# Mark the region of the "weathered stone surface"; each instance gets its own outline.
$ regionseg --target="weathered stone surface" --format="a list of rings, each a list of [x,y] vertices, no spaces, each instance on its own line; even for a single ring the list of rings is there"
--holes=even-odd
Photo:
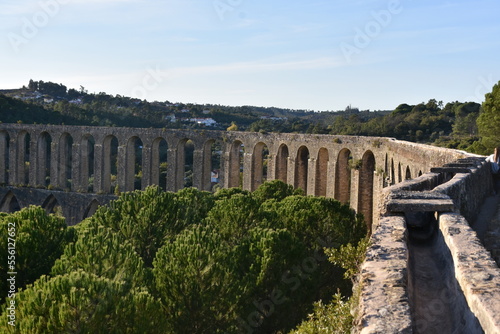
[[[0,184],[82,192],[92,191],[99,194],[112,194],[116,190],[123,192],[134,190],[135,174],[135,146],[139,143],[142,148],[141,189],[159,182],[159,145],[164,142],[167,148],[167,179],[166,190],[176,191],[184,187],[186,142],[191,141],[194,147],[193,160],[193,186],[203,190],[211,190],[212,152],[213,144],[217,144],[221,149],[220,187],[240,187],[240,171],[242,174],[242,189],[254,190],[266,179],[263,169],[262,153],[265,147],[269,153],[267,164],[267,180],[280,179],[304,190],[309,195],[333,197],[349,204],[358,212],[363,214],[369,228],[379,215],[379,195],[384,187],[398,183],[429,171],[433,167],[437,167],[468,156],[464,152],[395,140],[391,138],[297,134],[234,132],[199,130],[180,130],[75,126],[8,124],[0,124]],[[112,175],[111,158],[112,142],[117,144],[116,174]],[[93,179],[88,173],[93,160]]]
[[[431,168],[431,172],[436,173],[470,173],[472,169],[468,168],[458,167],[433,167],[435,168]]]
[[[485,333],[500,333],[500,270],[489,254],[482,245],[477,237],[476,233],[471,229],[464,217],[457,214],[443,214],[440,218],[440,228],[454,260],[456,277],[463,291],[470,308],[480,322]]]
[[[390,201],[387,205],[388,211],[393,212],[409,212],[407,211],[416,212],[428,211],[437,212],[443,212],[454,211],[454,202],[450,199],[395,199]]]
[[[382,334],[391,333],[412,333],[411,315],[407,291],[407,269],[408,251],[406,243],[406,230],[404,218],[399,216],[383,218],[371,238],[371,244],[367,251],[366,258],[361,270],[359,283],[362,289],[361,298],[355,332],[360,333],[378,333]]]

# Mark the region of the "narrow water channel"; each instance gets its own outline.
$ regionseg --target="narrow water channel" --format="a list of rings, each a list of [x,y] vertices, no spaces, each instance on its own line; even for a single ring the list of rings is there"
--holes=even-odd
[[[417,334],[469,334],[484,333],[477,319],[468,307],[465,298],[455,277],[453,261],[451,254],[446,245],[433,214],[427,213],[407,215],[409,235],[409,288],[413,322],[413,331]]]

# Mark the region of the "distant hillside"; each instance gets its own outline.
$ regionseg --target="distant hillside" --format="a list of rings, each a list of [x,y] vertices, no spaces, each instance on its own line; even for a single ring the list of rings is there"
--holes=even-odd
[[[477,129],[476,120],[482,106],[472,102],[459,102],[447,103],[444,107],[442,102],[431,99],[426,103],[410,105],[404,103],[389,111],[363,111],[349,107],[342,111],[330,111],[314,112],[310,110],[296,110],[271,107],[241,106],[225,106],[219,105],[163,102],[155,101],[151,102],[118,95],[114,96],[104,93],[90,94],[82,85],[78,91],[57,83],[30,80],[29,85],[19,89],[0,90],[0,122],[12,122],[102,126],[135,127],[154,127],[178,129],[210,129],[225,130],[229,128],[242,131],[311,133],[394,137],[399,139],[433,144],[453,148],[466,149],[477,139]]]
[[[48,82],[30,80],[29,85],[19,89],[0,90],[10,105],[16,105],[5,109],[15,113],[9,117],[4,116],[1,108],[0,122],[17,122],[32,123],[36,122],[110,126],[147,127],[186,128],[209,128],[225,130],[234,123],[240,131],[264,131],[329,133],[325,125],[337,117],[354,113],[359,113],[363,115],[363,119],[368,119],[386,114],[391,112],[360,112],[355,108],[337,112],[314,112],[310,110],[296,110],[273,107],[241,106],[229,106],[205,104],[175,103],[168,101],[161,102],[157,101],[151,102],[118,95],[114,96],[102,92],[97,94],[90,94],[82,85],[79,90],[69,89],[64,85]],[[15,110],[28,110],[23,113],[16,113]]]

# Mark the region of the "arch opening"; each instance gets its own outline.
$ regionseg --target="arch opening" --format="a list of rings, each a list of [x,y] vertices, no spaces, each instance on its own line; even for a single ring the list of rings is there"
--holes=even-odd
[[[234,187],[242,187],[243,183],[242,176],[244,171],[243,160],[245,147],[241,141],[237,140],[237,141],[233,142],[229,154],[229,175],[228,186],[229,188]]]
[[[289,153],[288,146],[284,144],[281,144],[278,150],[277,157],[276,155],[275,172],[275,178],[284,182],[287,183],[288,173],[288,163]]]
[[[15,177],[18,184],[24,185],[28,185],[30,180],[29,174],[29,170],[31,158],[31,135],[26,132],[22,132],[18,135],[17,142],[17,155],[16,160],[17,174]]]
[[[36,173],[37,174],[36,186],[43,186],[48,187],[51,183],[51,164],[52,156],[51,152],[52,138],[47,132],[43,132],[40,136],[38,140],[37,147],[37,154],[38,160]]]
[[[0,204],[0,211],[8,213],[13,213],[21,210],[21,208],[16,197],[11,190],[5,196]]]
[[[57,200],[54,195],[49,195],[45,201],[43,202],[42,207],[47,213],[48,214],[54,214],[58,216],[63,217],[63,213],[62,208]]]
[[[351,194],[351,170],[350,166],[352,159],[352,155],[350,149],[342,149],[339,153],[337,159],[336,169],[335,176],[335,185],[334,198],[342,203],[346,203],[350,202]]]
[[[72,136],[65,132],[60,138],[59,147],[59,157],[57,166],[58,168],[59,186],[65,189],[72,189],[73,177],[73,172],[72,168],[73,162],[73,154],[72,150],[73,144],[73,140]]]
[[[10,148],[10,138],[9,134],[5,131],[0,131],[0,185],[4,185],[9,183],[10,169],[10,154],[9,156]]]
[[[205,189],[208,190],[214,191],[221,186],[221,173],[222,153],[222,149],[221,142],[215,141],[210,141],[209,144],[210,146],[209,151],[211,156],[210,159],[211,166],[210,167],[210,189]]]
[[[94,199],[91,202],[84,212],[83,219],[85,219],[91,217],[98,209],[100,205],[98,201]]]
[[[189,139],[182,142],[183,148],[178,149],[182,152],[182,157],[179,161],[183,167],[182,173],[181,174],[183,178],[183,187],[191,187],[194,185],[193,180],[194,175],[193,174],[194,158],[194,154],[195,146],[193,141]]]
[[[408,165],[406,168],[405,176],[405,180],[409,180],[412,179],[410,167]]]
[[[368,233],[371,234],[371,230],[373,217],[373,193],[374,181],[375,163],[375,159],[374,155],[371,151],[367,151],[363,156],[359,176],[359,180],[358,207],[358,212],[363,214],[367,225]]]
[[[158,138],[153,141],[152,150],[152,184],[159,185],[165,192],[167,189],[167,181],[168,159],[167,160],[168,152],[168,144],[164,138]]]
[[[103,192],[111,193],[117,186],[117,172],[118,168],[117,164],[118,148],[118,139],[113,136],[109,136],[105,138],[103,145],[104,154],[103,165]]]
[[[143,165],[142,159],[143,147],[143,143],[141,139],[137,137],[133,137],[128,140],[126,151],[126,160],[125,183],[125,190],[127,191],[138,190],[142,189]]]
[[[394,161],[395,160],[391,159],[391,171],[390,180],[390,184],[393,185],[397,182],[395,182],[396,180],[395,169],[394,165]]]
[[[252,180],[251,191],[255,190],[263,183],[267,180],[268,164],[269,154],[269,150],[266,144],[259,142],[254,148],[252,156]]]
[[[308,180],[308,176],[309,160],[310,156],[308,148],[302,145],[298,150],[295,165],[295,180],[294,184],[295,188],[299,188],[303,190],[305,194],[307,194]]]
[[[83,137],[81,145],[80,163],[81,173],[81,178],[82,190],[90,192],[93,192],[94,187],[95,171],[95,141],[92,135],[87,135]]]
[[[321,148],[318,153],[318,156],[316,164],[316,173],[315,196],[327,196],[328,172],[329,154],[327,148]]]

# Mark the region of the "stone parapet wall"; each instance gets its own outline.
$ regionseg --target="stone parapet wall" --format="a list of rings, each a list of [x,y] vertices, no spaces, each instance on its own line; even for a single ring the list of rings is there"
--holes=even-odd
[[[453,259],[455,275],[469,307],[472,312],[479,321],[483,331],[486,333],[500,333],[500,269],[494,261],[481,243],[465,218],[459,214],[442,214],[439,219],[440,229],[444,237],[445,242],[449,249]]]
[[[459,333],[500,333],[500,318],[497,312],[500,308],[500,270],[479,240],[476,233],[467,223],[475,219],[482,203],[493,191],[490,167],[482,158],[472,156],[453,163],[448,162],[438,168],[431,168],[432,172],[384,189],[379,202],[380,219],[374,223],[375,228],[360,276],[361,295],[354,333],[425,333],[436,329],[432,322],[427,322],[427,316],[440,323],[451,320],[450,328]],[[438,250],[443,272],[436,275],[436,280],[447,278],[448,291],[443,291],[442,296],[447,296],[453,300],[430,299],[428,308],[423,308],[425,312],[429,310],[437,314],[422,314],[422,308],[411,299],[415,292],[410,261],[413,249],[409,244],[408,227],[415,222],[415,217],[431,217],[429,225],[434,236],[433,251]],[[432,310],[433,305],[443,308],[438,310]],[[453,311],[443,315],[445,309]],[[420,199],[427,199],[425,204]]]
[[[371,238],[371,246],[368,251],[360,273],[360,285],[361,293],[356,329],[359,333],[366,334],[370,333],[385,334],[412,333],[412,325],[409,298],[407,289],[408,275],[407,265],[408,261],[407,232],[403,216],[382,217],[378,227],[374,232]]]

